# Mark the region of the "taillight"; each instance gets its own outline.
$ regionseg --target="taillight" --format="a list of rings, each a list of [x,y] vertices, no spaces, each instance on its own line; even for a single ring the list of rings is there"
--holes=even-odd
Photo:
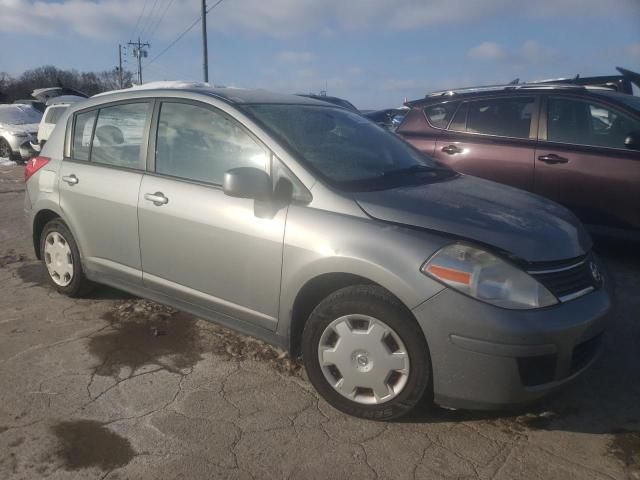
[[[24,171],[24,178],[25,182],[32,176],[40,169],[47,164],[51,160],[47,157],[41,156],[37,156],[27,161]]]

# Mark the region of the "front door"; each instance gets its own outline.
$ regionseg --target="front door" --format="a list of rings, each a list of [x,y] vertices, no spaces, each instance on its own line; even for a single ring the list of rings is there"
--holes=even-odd
[[[107,284],[112,277],[118,282],[140,287],[142,283],[141,264],[139,246],[137,205],[146,149],[144,144],[151,110],[149,101],[101,107],[103,108],[81,112],[75,115],[70,158],[63,160],[60,170],[60,204],[81,251],[85,268],[90,277],[98,277]]]
[[[640,152],[628,149],[624,146],[624,140],[629,133],[640,130],[640,121],[614,107],[589,100],[566,96],[550,96],[547,100],[541,131],[541,137],[536,151],[535,192],[552,199],[568,207],[593,229],[606,232],[612,229],[640,229]]]
[[[537,124],[536,120],[537,104],[536,97],[519,96],[511,98],[492,98],[464,102],[459,108],[446,131],[438,138],[433,155],[436,159],[459,172],[491,180],[530,191],[533,187],[533,174]]]
[[[140,240],[144,282],[146,286],[159,292],[219,313],[272,330],[276,327],[279,302],[283,242],[286,214],[286,207],[263,216],[257,201],[230,197],[224,194],[221,187],[224,172],[232,168],[250,166],[270,171],[270,153],[235,120],[212,107],[201,104],[164,101],[160,107],[155,148],[155,173],[144,176],[139,197]]]

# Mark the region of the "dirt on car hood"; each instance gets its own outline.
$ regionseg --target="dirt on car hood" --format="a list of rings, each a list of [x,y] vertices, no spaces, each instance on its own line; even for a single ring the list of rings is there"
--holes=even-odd
[[[489,181],[462,175],[442,181],[423,185],[402,187],[379,191],[354,193],[355,200],[368,215],[379,220],[418,227],[493,246],[527,262],[542,262],[564,260],[581,256],[590,250],[592,245],[590,237],[578,219],[565,208],[549,200],[533,194]]]

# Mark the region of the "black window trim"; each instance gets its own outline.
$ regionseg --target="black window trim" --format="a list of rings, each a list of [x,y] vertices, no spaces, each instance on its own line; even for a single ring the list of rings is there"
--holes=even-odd
[[[540,125],[538,137],[538,142],[543,142],[551,147],[556,146],[563,148],[579,149],[584,151],[595,152],[602,150],[619,153],[624,152],[631,156],[638,156],[638,152],[630,149],[613,147],[552,141],[547,139],[548,129],[547,115],[549,98],[551,97],[574,100],[618,111],[639,121],[640,121],[640,115],[632,113],[628,110],[616,103],[603,101],[598,97],[574,95],[561,93],[551,92],[543,96],[540,112]]]
[[[145,166],[145,160],[147,156],[148,141],[152,115],[147,114],[143,131],[137,168],[128,167],[97,162],[92,161],[93,143],[96,128],[99,117],[100,110],[111,107],[121,105],[127,105],[137,103],[147,103],[151,112],[154,110],[155,99],[151,98],[135,98],[131,99],[121,100],[96,105],[75,111],[70,117],[71,127],[71,132],[69,146],[69,156],[64,156],[63,160],[81,164],[92,165],[107,168],[143,173],[146,171]],[[80,160],[75,158],[74,153],[74,143],[77,115],[95,112],[95,116],[90,139],[88,160]]]
[[[155,103],[151,117],[148,146],[146,160],[147,174],[158,177],[170,179],[192,184],[215,188],[222,191],[222,184],[193,179],[161,173],[156,172],[155,167],[155,162],[157,138],[159,119],[161,107],[162,103],[174,103],[190,105],[207,109],[213,112],[229,119],[241,127],[242,130],[260,146],[264,149],[268,157],[266,164],[266,173],[271,179],[272,167],[273,161],[280,161],[271,149],[267,146],[245,125],[237,118],[225,111],[211,104],[197,100],[175,97],[156,97]]]
[[[451,133],[490,138],[500,138],[512,140],[529,141],[536,142],[538,135],[538,131],[540,120],[540,108],[541,94],[527,92],[527,95],[497,95],[472,98],[462,101],[452,117],[446,130]],[[450,129],[451,124],[457,113],[460,108],[473,102],[484,101],[499,99],[517,99],[520,98],[534,98],[534,105],[532,113],[529,134],[528,138],[515,137],[500,135],[454,130]],[[468,109],[467,109],[465,121],[465,129],[467,124],[468,114]]]

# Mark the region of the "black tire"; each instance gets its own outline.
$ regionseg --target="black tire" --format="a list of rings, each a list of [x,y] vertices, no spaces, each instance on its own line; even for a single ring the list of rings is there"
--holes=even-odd
[[[59,292],[68,296],[76,298],[85,296],[88,293],[95,287],[94,283],[87,279],[82,268],[80,253],[74,238],[69,229],[66,225],[59,217],[48,222],[43,229],[40,238],[40,252],[43,266],[44,266],[49,283]],[[45,259],[45,242],[48,235],[53,232],[56,232],[63,237],[70,247],[73,265],[73,273],[70,284],[64,286],[58,285],[53,279],[48,271]]]
[[[10,145],[6,139],[0,137],[0,158],[6,158],[10,160],[14,160],[15,159],[15,155],[12,150]]]
[[[374,420],[391,420],[407,414],[420,403],[431,388],[431,361],[427,343],[423,333],[416,321],[406,307],[384,289],[373,285],[358,285],[340,289],[327,297],[313,310],[304,328],[302,340],[303,361],[310,381],[322,397],[335,408],[349,415]],[[358,314],[370,316],[382,321],[395,331],[405,345],[409,357],[410,367],[407,382],[401,392],[395,397],[383,403],[368,405],[351,400],[338,392],[334,388],[326,379],[318,358],[318,350],[322,335],[327,326],[336,319],[349,314]]]

